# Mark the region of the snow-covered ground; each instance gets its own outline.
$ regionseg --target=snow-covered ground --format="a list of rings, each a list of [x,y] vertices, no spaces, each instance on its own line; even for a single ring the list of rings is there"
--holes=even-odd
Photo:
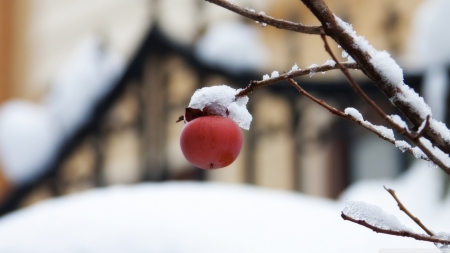
[[[179,182],[149,183],[131,186],[116,186],[49,200],[10,214],[0,219],[0,252],[14,252],[18,253],[39,252],[170,252],[178,253],[203,252],[377,252],[381,249],[434,249],[433,244],[410,239],[378,234],[358,225],[342,220],[340,213],[344,206],[345,199],[360,200],[381,206],[385,211],[398,217],[401,222],[417,232],[421,230],[400,212],[391,196],[383,189],[383,185],[393,188],[407,207],[432,229],[443,232],[450,227],[450,203],[439,201],[441,187],[439,170],[427,166],[426,162],[419,161],[410,171],[397,180],[362,182],[348,189],[341,199],[336,201],[315,198],[295,193],[271,190],[248,186],[227,185],[211,183]]]

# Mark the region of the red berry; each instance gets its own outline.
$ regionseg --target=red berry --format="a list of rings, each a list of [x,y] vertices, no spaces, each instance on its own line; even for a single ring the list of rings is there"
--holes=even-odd
[[[231,119],[219,116],[204,116],[193,119],[184,126],[181,134],[180,141],[181,149],[186,159],[195,166],[204,169],[218,169],[230,165],[238,156],[242,147],[243,135],[238,125]]]

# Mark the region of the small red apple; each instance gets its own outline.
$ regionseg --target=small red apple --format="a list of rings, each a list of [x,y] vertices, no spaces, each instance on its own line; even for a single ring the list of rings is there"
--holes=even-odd
[[[186,123],[182,131],[180,139],[180,143],[183,154],[188,161],[195,166],[204,169],[218,169],[230,165],[238,156],[242,147],[243,137],[241,130],[235,121],[229,118],[218,116],[201,116]]]

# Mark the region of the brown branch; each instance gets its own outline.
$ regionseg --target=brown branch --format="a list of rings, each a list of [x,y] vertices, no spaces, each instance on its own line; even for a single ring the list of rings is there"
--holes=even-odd
[[[398,231],[380,228],[367,223],[366,221],[353,219],[352,217],[345,215],[342,211],[341,213],[341,217],[345,220],[347,220],[363,226],[368,228],[374,231],[374,232],[392,235],[406,237],[413,238],[417,240],[443,244],[448,245],[450,245],[450,241],[448,240],[441,239],[427,235],[421,234],[417,234],[412,232],[406,231]]]
[[[434,236],[434,233],[430,230],[416,217],[406,208],[396,195],[395,191],[384,186],[384,189],[389,192],[391,196],[395,199],[400,210],[404,212],[406,214],[418,225],[430,236]]]
[[[333,114],[350,121],[354,122],[363,127],[369,131],[375,134],[380,138],[391,143],[391,144],[396,145],[396,139],[389,138],[380,133],[377,129],[372,126],[368,124],[364,124],[364,122],[360,120],[355,118],[351,115],[349,115],[327,104],[326,102],[315,97],[306,91],[294,80],[290,78],[288,80],[290,84],[298,90],[301,94],[315,102],[329,111]],[[404,151],[414,155],[413,149],[411,147],[403,149]],[[424,160],[430,161],[428,157],[419,157]]]
[[[333,66],[329,64],[325,64],[317,66],[310,67],[293,71],[290,71],[279,76],[259,81],[251,81],[249,85],[235,96],[239,97],[246,96],[253,92],[256,89],[266,86],[274,84],[281,81],[286,80],[290,78],[298,77],[310,74],[311,73],[325,72],[326,71],[337,69],[339,68],[337,64]],[[345,63],[340,63],[341,65],[351,69],[359,69],[356,63],[343,62]]]
[[[423,152],[431,161],[437,165],[450,176],[450,167],[441,160],[430,150],[422,143],[420,138],[416,138],[408,129],[403,128],[391,119],[374,101],[370,99],[367,95],[359,86],[349,73],[345,66],[344,66],[338,62],[336,57],[330,48],[326,38],[326,34],[321,34],[321,37],[324,42],[325,49],[336,62],[339,67],[355,91],[384,119],[388,122],[391,127],[397,132],[403,135],[410,140],[423,151]],[[423,133],[424,135],[429,127],[424,127]]]
[[[388,79],[384,78],[383,73],[375,68],[373,64],[370,62],[371,56],[356,45],[352,36],[344,31],[344,29],[338,25],[334,15],[329,9],[323,0],[302,0],[302,1],[318,19],[321,23],[324,30],[325,34],[329,36],[335,41],[357,62],[363,73],[373,81],[387,97],[392,98],[399,96],[403,96],[402,91],[397,88],[397,84]],[[408,119],[416,127],[421,125],[423,121],[422,115],[420,115],[419,111],[412,102],[397,99],[392,101],[394,104]],[[446,140],[442,138],[439,129],[433,127],[432,123],[430,126],[423,131],[423,136],[432,142],[436,146],[440,148],[444,153],[450,154],[450,140]]]
[[[217,5],[243,16],[258,22],[262,24],[266,24],[277,28],[297,32],[307,34],[315,34],[317,35],[323,32],[323,28],[319,26],[315,26],[303,25],[304,24],[274,18],[263,13],[254,11],[247,8],[243,8],[225,0],[205,0],[209,2]]]

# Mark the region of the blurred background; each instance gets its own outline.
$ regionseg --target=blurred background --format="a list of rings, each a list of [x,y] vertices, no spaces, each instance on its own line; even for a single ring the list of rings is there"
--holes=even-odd
[[[323,63],[330,58],[324,50],[320,37],[289,32],[262,26],[205,1],[187,0],[0,0],[0,210],[4,213],[50,198],[116,184],[134,184],[147,181],[188,180],[254,185],[269,188],[301,192],[309,195],[336,199],[348,185],[363,179],[395,178],[410,165],[412,157],[357,126],[334,116],[299,94],[285,82],[258,90],[250,95],[249,109],[253,116],[250,131],[244,131],[244,147],[237,161],[222,170],[206,171],[195,168],[184,159],[179,146],[179,136],[184,123],[174,123],[184,112],[194,91],[205,86],[226,84],[239,89],[273,71],[288,72],[295,63],[301,68]],[[445,67],[448,45],[437,24],[445,24],[435,12],[444,9],[445,1],[406,0],[358,1],[354,0],[327,0],[330,9],[350,24],[378,50],[387,50],[405,71],[405,82],[424,95],[435,111],[435,118],[446,121],[447,71]],[[351,106],[359,109],[366,119],[378,124],[384,124],[351,89],[338,70],[299,78],[299,84],[314,95],[341,110]],[[236,4],[280,18],[312,25],[319,23],[299,1],[233,0]],[[398,113],[372,83],[354,70],[353,75],[370,96],[388,113]],[[338,56],[342,50],[335,44],[331,44]]]

